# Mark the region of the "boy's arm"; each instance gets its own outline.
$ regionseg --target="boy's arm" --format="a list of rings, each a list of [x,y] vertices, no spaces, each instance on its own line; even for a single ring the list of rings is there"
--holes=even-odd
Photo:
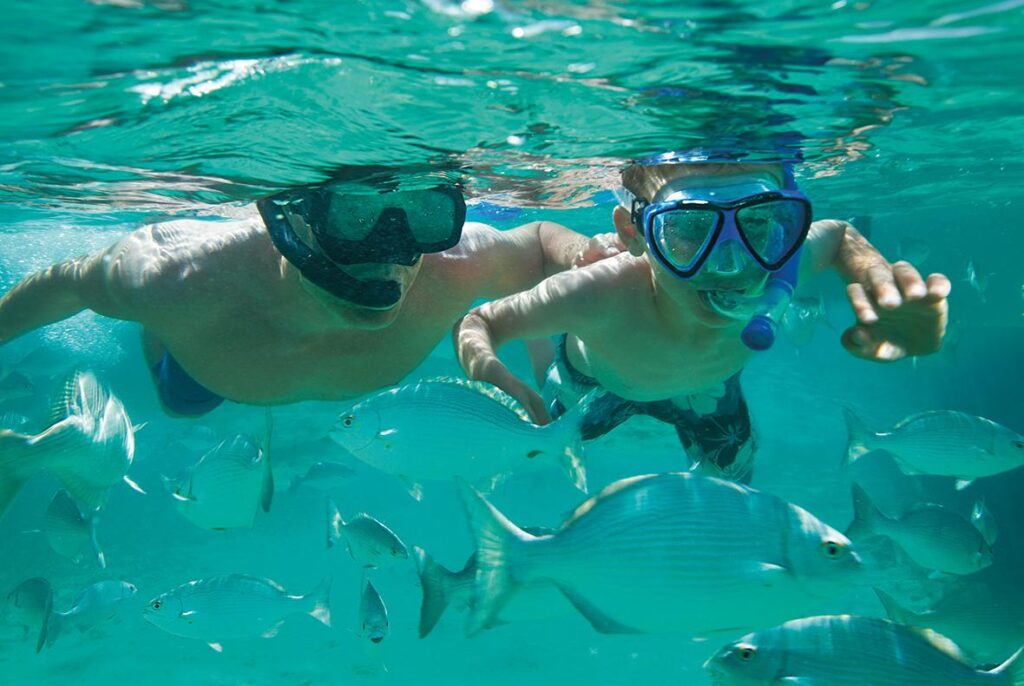
[[[0,299],[0,345],[39,327],[65,319],[87,308],[115,317],[123,318],[122,307],[115,302],[107,287],[105,259],[114,247],[96,253],[63,261],[30,275],[17,284]]]
[[[543,337],[569,331],[582,335],[603,321],[597,303],[606,302],[601,293],[607,290],[602,286],[615,279],[615,271],[609,262],[557,274],[545,280],[530,290],[487,303],[471,311],[455,326],[453,334],[457,357],[464,371],[470,378],[487,382],[500,388],[522,403],[536,423],[549,423],[550,417],[539,394],[511,373],[495,353],[504,343],[516,339]]]
[[[926,282],[910,263],[902,261],[891,264],[849,223],[836,220],[822,220],[813,224],[801,258],[800,271],[801,281],[832,267],[847,284],[847,294],[859,323],[843,332],[842,343],[855,356],[876,361],[893,361],[909,355],[929,354],[938,350],[945,332],[948,315],[947,297],[950,290],[950,282],[946,276],[936,273],[929,275]]]

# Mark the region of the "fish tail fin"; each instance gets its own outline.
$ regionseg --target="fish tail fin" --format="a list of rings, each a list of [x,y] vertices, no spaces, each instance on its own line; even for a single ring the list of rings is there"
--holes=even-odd
[[[856,414],[853,410],[845,407],[843,411],[848,435],[848,446],[841,465],[845,467],[850,465],[862,456],[874,449],[870,444],[870,438],[876,436]]]
[[[584,452],[582,431],[584,419],[596,392],[592,392],[556,420],[563,429],[565,438],[563,451],[560,457],[560,466],[564,472],[577,489],[588,495],[587,472],[583,457]]]
[[[270,510],[275,489],[274,484],[271,457],[271,443],[273,431],[273,415],[270,407],[267,407],[265,414],[265,433],[263,451],[264,449],[264,468],[260,502],[264,512],[269,512]]]
[[[875,533],[875,525],[880,515],[878,510],[864,489],[858,483],[852,483],[852,498],[854,513],[853,521],[845,533],[848,538],[855,541],[859,539],[869,537]]]
[[[419,626],[419,637],[424,638],[429,635],[440,619],[450,602],[448,590],[450,586],[453,573],[438,563],[422,548],[415,545],[413,549],[416,567],[422,590],[422,599]]]
[[[328,627],[331,627],[330,595],[332,581],[332,577],[328,575],[322,580],[319,585],[304,597],[313,604],[307,613],[318,621]]]
[[[63,632],[63,617],[57,613],[50,611],[42,621],[42,625],[39,638],[37,642],[36,653],[40,652],[44,648],[51,648],[57,639]]]
[[[466,482],[459,480],[458,484],[476,546],[478,570],[475,579],[474,598],[467,623],[466,632],[468,636],[473,636],[494,623],[502,608],[520,585],[516,575],[521,572],[524,545],[535,538],[515,525]]]
[[[97,538],[97,524],[98,516],[94,513],[89,522],[90,534],[90,543],[98,565],[102,569],[106,569],[107,565],[105,554]]]
[[[1003,663],[991,671],[990,674],[997,675],[1005,675],[1007,678],[1007,682],[1013,686],[1024,686],[1024,658],[1021,657],[1024,652],[1024,647],[1017,650],[1014,654]]]
[[[914,614],[904,608],[891,596],[878,588],[874,588],[875,593],[882,605],[889,619],[900,624],[915,625],[915,619]]]
[[[326,530],[326,547],[329,549],[333,547],[343,538],[345,523],[335,502],[331,498],[327,498],[327,505]]]

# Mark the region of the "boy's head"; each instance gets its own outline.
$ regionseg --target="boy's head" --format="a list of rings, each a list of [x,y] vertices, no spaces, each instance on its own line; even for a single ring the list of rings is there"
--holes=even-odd
[[[622,241],[635,256],[647,255],[657,275],[669,277],[667,282],[683,281],[700,291],[726,291],[752,295],[760,292],[770,271],[776,269],[789,258],[803,240],[810,222],[810,206],[793,184],[787,168],[782,163],[756,163],[685,161],[654,164],[633,164],[622,172],[623,193],[613,215],[616,228]]]

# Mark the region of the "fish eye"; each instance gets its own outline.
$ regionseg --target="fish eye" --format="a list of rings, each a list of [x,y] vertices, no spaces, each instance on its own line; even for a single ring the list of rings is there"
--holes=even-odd
[[[829,559],[838,559],[845,551],[845,546],[837,541],[828,540],[822,543],[822,551]]]
[[[354,422],[354,415],[348,414],[343,417],[342,422],[343,426],[347,428],[351,427]]]
[[[1014,441],[1014,445],[1015,447],[1020,449],[1024,449],[1024,441]]]
[[[735,654],[741,661],[748,662],[752,660],[757,655],[757,649],[753,646],[746,644],[741,644],[737,646],[736,645]]]
[[[159,610],[162,605],[162,600],[161,602],[159,599],[152,601],[151,605],[154,610]]]

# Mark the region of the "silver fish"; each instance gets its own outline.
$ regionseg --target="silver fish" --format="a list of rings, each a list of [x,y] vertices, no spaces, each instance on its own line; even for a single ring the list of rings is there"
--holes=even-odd
[[[330,433],[331,438],[361,460],[382,471],[418,483],[425,480],[447,480],[457,475],[476,484],[483,484],[500,475],[535,468],[560,466],[578,488],[585,491],[586,477],[581,458],[582,453],[580,429],[581,409],[575,408],[555,422],[545,426],[532,424],[508,396],[484,384],[459,380],[435,380],[406,385],[379,393],[343,412]]]
[[[890,432],[874,433],[848,408],[845,412],[849,438],[846,460],[849,464],[872,450],[884,450],[893,455],[903,472],[911,475],[926,474],[950,476],[961,480],[959,487],[974,479],[1001,473],[1024,465],[1024,436],[988,419],[954,411],[931,411],[909,416],[897,423]]]
[[[991,274],[983,274],[978,271],[973,261],[970,261],[967,266],[964,280],[977,294],[982,303],[987,303],[986,295],[990,281]]]
[[[827,314],[823,297],[819,293],[817,296],[796,298],[792,300],[782,316],[782,330],[789,341],[799,348],[808,345],[812,339],[816,328],[820,324],[828,324]]]
[[[424,638],[431,633],[449,605],[464,611],[472,607],[477,572],[476,553],[471,554],[460,571],[454,572],[439,564],[428,552],[414,545],[413,552],[422,591],[422,597],[419,626],[419,637]],[[563,608],[571,610],[555,588],[538,583],[527,591],[519,593],[502,609],[500,623],[507,621],[533,620],[558,616]],[[539,527],[524,527],[524,531],[535,536],[553,535],[556,530]]]
[[[165,480],[165,484],[174,499],[181,514],[195,525],[213,530],[251,527],[258,509],[268,512],[272,502],[274,487],[270,455],[253,441],[241,434],[225,440],[208,452],[178,481]]]
[[[334,501],[328,498],[327,505],[327,547],[331,548],[343,539],[351,556],[365,567],[380,567],[389,565],[398,560],[407,559],[408,553],[405,545],[393,531],[380,521],[366,513],[360,513],[347,522],[342,517]]]
[[[371,582],[366,579],[360,603],[359,614],[361,634],[373,643],[381,643],[389,633],[389,625],[386,607],[381,597]]]
[[[43,531],[50,546],[57,553],[77,563],[87,558],[96,559],[101,569],[106,567],[105,557],[96,537],[96,528],[97,516],[94,512],[88,515],[82,513],[70,495],[64,489],[58,489],[51,500],[44,517]]]
[[[134,428],[120,400],[103,387],[91,372],[78,372],[66,383],[63,395],[54,403],[53,424],[39,434],[31,435],[0,429],[0,516],[26,480],[42,469],[53,474],[84,512],[94,512],[105,504],[109,489],[120,480],[124,479],[137,489],[126,477],[134,456]]]
[[[1020,652],[995,669],[984,671],[969,665],[953,642],[932,632],[899,625],[883,619],[844,615],[813,617],[791,621],[776,627],[749,634],[723,648],[704,664],[714,685],[719,686],[791,685],[796,686],[966,686],[974,685],[1017,686],[1024,684],[1024,661],[1018,660]]]
[[[294,476],[290,483],[289,489],[293,491],[303,486],[307,486],[318,490],[329,491],[341,486],[357,474],[356,470],[341,463],[329,461],[321,461],[312,465],[301,475]]]
[[[930,504],[915,505],[898,517],[890,517],[878,510],[866,492],[858,484],[852,484],[854,520],[845,534],[855,541],[875,535],[887,536],[896,542],[915,563],[927,568],[953,574],[970,574],[989,567],[993,559],[991,548],[977,528],[964,517],[940,505]]]
[[[475,491],[461,481],[465,504],[476,543],[478,571],[467,631],[471,635],[494,623],[506,601],[525,585],[536,581],[555,585],[597,631],[605,633],[675,631],[701,635],[714,630],[763,625],[816,605],[861,580],[862,564],[847,538],[802,509],[771,495],[718,479],[686,473],[636,476],[618,481],[579,506],[554,535],[535,537],[517,527]]]
[[[273,637],[286,618],[294,614],[308,614],[329,627],[330,623],[329,593],[330,579],[326,579],[308,595],[289,595],[284,588],[272,580],[237,574],[232,574],[191,581],[168,591],[151,600],[142,613],[146,620],[167,632],[178,636],[203,640],[219,652],[223,649],[220,640],[254,636]]]
[[[951,638],[979,664],[998,664],[1014,653],[1024,642],[1024,597],[1018,584],[1012,582],[1001,587],[986,583],[965,580],[949,590],[925,612],[916,612],[902,606],[893,598],[879,589],[875,590],[889,618],[896,623],[931,629]]]
[[[920,265],[928,259],[931,253],[931,245],[926,241],[910,236],[899,239],[897,247],[897,253],[900,259],[911,263],[916,267]]]
[[[112,619],[117,615],[120,604],[136,595],[138,589],[128,582],[118,581],[101,581],[87,587],[79,594],[70,608],[63,612],[55,611],[50,615],[47,623],[45,645],[50,648],[59,636],[73,628],[83,632]]]
[[[997,521],[986,505],[984,499],[980,499],[973,505],[971,516],[971,520],[974,525],[980,532],[990,546],[994,545],[998,537],[999,530]]]
[[[52,613],[53,601],[53,593],[51,584],[43,577],[33,577],[18,584],[7,596],[8,614],[8,620],[20,625],[24,628],[25,635],[37,635],[36,652],[40,652],[46,643],[46,631],[49,618]]]

